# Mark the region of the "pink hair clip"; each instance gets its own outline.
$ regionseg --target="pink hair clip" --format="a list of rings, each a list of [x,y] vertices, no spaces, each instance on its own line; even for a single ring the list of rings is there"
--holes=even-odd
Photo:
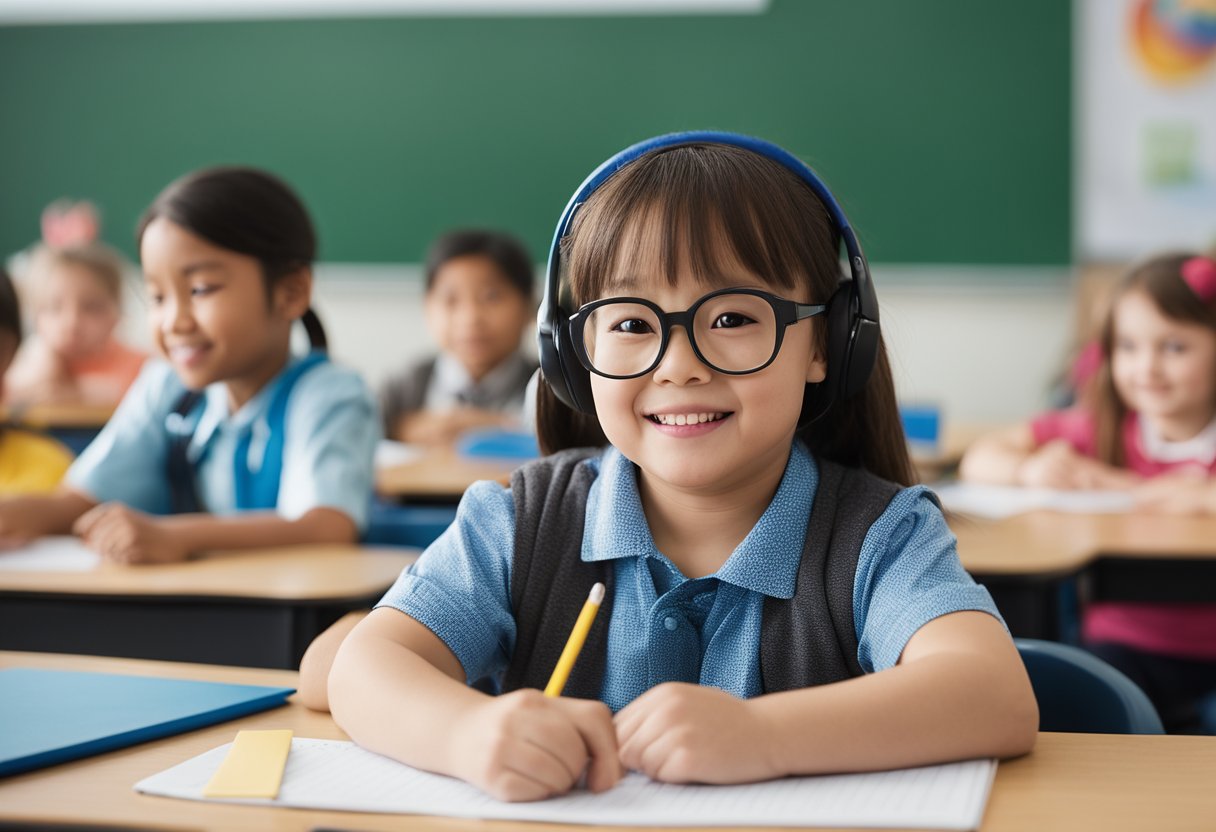
[[[1198,256],[1185,261],[1181,268],[1181,274],[1184,280],[1192,290],[1202,301],[1207,302],[1216,298],[1216,260],[1206,257]]]

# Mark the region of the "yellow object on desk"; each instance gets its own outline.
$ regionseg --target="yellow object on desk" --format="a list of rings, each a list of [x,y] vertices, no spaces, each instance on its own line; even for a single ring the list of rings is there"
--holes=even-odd
[[[274,799],[278,794],[291,745],[293,731],[289,729],[245,730],[239,731],[225,758],[203,790],[204,796],[210,798],[259,798]]]
[[[605,595],[605,585],[598,582],[593,586],[585,603],[576,621],[569,638],[560,656],[544,692],[544,696],[553,697],[560,696]]]

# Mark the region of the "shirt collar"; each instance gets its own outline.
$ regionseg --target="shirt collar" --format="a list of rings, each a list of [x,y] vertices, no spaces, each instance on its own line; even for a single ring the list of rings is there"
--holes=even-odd
[[[189,454],[192,460],[197,460],[215,435],[222,429],[243,429],[266,416],[273,391],[284,372],[303,358],[299,356],[292,356],[282,370],[268,382],[250,399],[234,413],[230,413],[227,385],[222,381],[208,385],[203,392],[205,404],[190,443]]]
[[[818,479],[817,465],[802,442],[795,442],[775,496],[757,523],[714,576],[718,579],[761,594],[787,599],[793,597],[808,522]],[[629,557],[662,557],[655,545],[644,515],[637,486],[637,467],[614,448],[610,447],[599,458],[588,461],[599,470],[588,496],[588,510],[581,552],[583,561],[601,561]]]
[[[1170,441],[1161,436],[1153,427],[1148,419],[1139,418],[1139,439],[1142,452],[1148,458],[1161,463],[1194,462],[1210,467],[1216,459],[1216,420],[1211,423],[1192,438],[1181,441]]]
[[[478,406],[518,397],[521,377],[526,377],[526,360],[518,351],[496,366],[478,381],[474,381],[463,364],[448,353],[440,353],[436,359],[433,378],[433,383],[445,401]]]

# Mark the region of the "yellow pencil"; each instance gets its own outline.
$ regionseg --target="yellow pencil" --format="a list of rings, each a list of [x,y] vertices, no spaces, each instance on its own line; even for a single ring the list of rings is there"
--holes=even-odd
[[[544,695],[550,697],[560,696],[591,627],[605,594],[605,585],[597,582],[592,588],[586,601],[575,623],[571,633],[544,691]]]

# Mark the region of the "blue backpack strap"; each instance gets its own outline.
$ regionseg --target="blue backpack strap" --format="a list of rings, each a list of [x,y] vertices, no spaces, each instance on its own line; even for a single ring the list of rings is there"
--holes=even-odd
[[[188,449],[198,423],[197,412],[206,398],[201,391],[185,390],[166,417],[165,426],[168,435],[167,466],[166,474],[170,492],[172,514],[197,513],[205,510],[198,497],[193,468],[188,456]]]
[[[236,507],[240,510],[261,510],[274,509],[277,505],[282,467],[286,412],[291,393],[299,379],[310,370],[328,360],[327,352],[321,350],[314,350],[297,363],[287,368],[275,381],[265,418],[269,431],[260,465],[256,471],[251,471],[248,460],[255,421],[239,437],[234,459],[234,482]]]

